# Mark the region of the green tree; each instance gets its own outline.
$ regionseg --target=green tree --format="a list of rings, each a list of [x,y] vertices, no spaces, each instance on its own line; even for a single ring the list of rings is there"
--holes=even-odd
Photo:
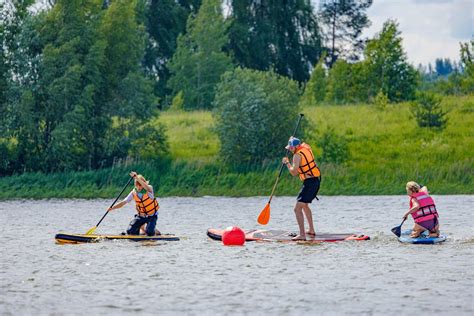
[[[372,4],[373,0],[323,0],[320,4],[320,13],[321,21],[324,31],[328,53],[328,64],[331,69],[338,58],[343,57],[349,60],[357,60],[364,46],[364,42],[361,38],[363,29],[371,25],[367,16],[366,11]]]
[[[281,0],[272,1],[268,0],[236,0],[231,2],[230,15],[232,22],[229,32],[230,42],[230,48],[239,66],[249,68],[261,70],[268,70],[272,69],[279,74],[301,82],[309,80],[310,67],[321,57],[321,38],[317,21],[310,0],[289,1]]]
[[[115,159],[130,156],[149,158],[131,151],[135,149],[133,144],[142,141],[144,134],[135,131],[157,116],[154,107],[157,101],[153,93],[153,83],[145,77],[141,63],[144,54],[145,42],[144,26],[139,21],[141,6],[137,1],[117,0],[104,7],[101,0],[57,0],[49,11],[25,18],[21,31],[16,35],[14,40],[21,48],[10,68],[13,79],[9,89],[8,135],[9,145],[18,143],[15,157],[18,161],[13,169],[19,171],[41,170],[46,171],[88,169],[111,165]],[[165,152],[164,146],[156,145],[165,139],[157,135],[164,131],[158,126],[152,133],[157,141],[151,141],[159,152]],[[124,122],[116,130],[113,125],[114,121]]]
[[[319,104],[324,101],[326,95],[327,85],[326,70],[324,66],[324,58],[321,58],[313,70],[310,78],[306,85],[303,95],[301,98],[300,103],[303,107],[308,106]]]
[[[37,102],[32,91],[23,90],[19,100],[11,105],[8,115],[10,120],[9,132],[6,139],[15,140],[10,143],[12,152],[9,154],[17,159],[10,162],[11,171],[25,171],[36,170],[44,165],[44,140],[39,132],[41,114],[37,110]],[[15,116],[10,112],[15,110]]]
[[[367,101],[368,99],[366,79],[367,81],[366,62],[360,62],[352,64],[340,59],[333,66],[328,72],[326,101],[338,104]]]
[[[373,102],[375,106],[378,110],[385,110],[387,107],[389,103],[388,97],[381,91],[379,91],[379,92],[375,97],[373,100]]]
[[[464,73],[461,80],[461,88],[464,93],[474,93],[474,40],[471,40],[470,43],[461,43],[461,47],[460,51],[462,68],[464,69]]]
[[[124,0],[116,0],[111,3],[104,15],[99,32],[101,37],[106,43],[105,53],[106,61],[104,70],[107,77],[109,89],[117,89],[120,82],[124,78],[130,73],[139,69],[141,61],[144,55],[145,43],[145,29],[143,24],[137,18],[136,14],[137,0],[128,1]]]
[[[96,124],[97,120],[103,119],[103,113],[95,107],[96,103],[92,101],[96,97],[95,92],[101,90],[91,80],[97,82],[102,81],[97,77],[92,77],[90,73],[86,76],[85,71],[90,69],[89,52],[93,54],[103,12],[101,2],[97,0],[75,0],[71,1],[59,0],[47,14],[44,22],[40,29],[40,36],[45,44],[42,55],[40,83],[44,97],[40,104],[41,120],[45,127],[40,129],[43,138],[45,163],[42,169],[46,170],[83,169],[98,166],[101,137],[92,137],[92,131],[103,132]],[[95,57],[103,61],[103,49]],[[95,75],[100,76],[101,69],[96,71]],[[64,160],[63,155],[68,156]]]
[[[416,70],[408,63],[406,53],[403,51],[401,34],[398,28],[398,24],[391,19],[384,23],[382,31],[373,39],[368,42],[365,52],[366,64],[367,62],[369,96],[373,97],[380,91],[387,95],[391,102],[395,102],[412,99],[416,91],[418,79]]]
[[[169,85],[175,95],[183,90],[184,98],[184,107],[188,109],[197,108],[210,108],[214,98],[216,85],[220,80],[221,75],[232,68],[232,60],[223,50],[228,41],[227,31],[228,25],[225,21],[222,12],[220,0],[204,0],[196,17],[190,17],[187,24],[187,30],[186,34],[179,37],[177,49],[169,65],[172,75],[169,81]]]
[[[179,112],[183,110],[183,106],[184,102],[183,97],[183,93],[181,90],[173,99],[169,110],[172,111]]]
[[[36,29],[43,16],[34,16],[30,13],[29,7],[34,1],[15,1],[2,6],[0,23],[1,27],[2,65],[2,92],[0,126],[0,138],[9,145],[5,147],[9,152],[1,157],[3,166],[9,167],[1,172],[7,174],[17,170],[22,171],[34,167],[42,166],[44,160],[42,155],[43,139],[38,131],[42,123],[40,119],[40,107],[37,99],[41,94],[38,78],[40,71],[39,63],[42,46],[38,38]]]
[[[217,126],[216,128],[221,142],[221,155],[222,159],[234,165],[261,163],[278,157],[282,153],[282,149],[287,142],[289,134],[292,130],[298,111],[297,103],[301,93],[296,82],[280,76],[272,72],[263,72],[254,70],[237,68],[235,71],[226,73],[218,87],[215,102]]]
[[[5,54],[5,50],[2,44],[0,47],[0,117],[2,117],[2,121],[5,116],[6,112],[7,102],[7,91],[9,90],[9,86],[8,67]],[[2,25],[0,25],[0,36],[3,37],[4,30]],[[0,42],[3,43],[3,42],[0,38]]]
[[[146,29],[149,36],[144,58],[144,63],[148,74],[156,79],[155,92],[162,98],[172,92],[166,87],[170,74],[167,63],[172,57],[176,50],[178,35],[186,33],[186,22],[190,14],[196,14],[201,4],[201,0],[182,0],[178,1],[172,0],[151,0],[146,11]]]
[[[155,161],[161,159],[168,151],[167,146],[168,148],[167,140],[165,136],[165,129],[163,125],[149,121],[139,126],[135,129],[131,131],[131,145],[128,156],[134,157],[142,160]]]
[[[0,121],[0,131],[4,129],[6,122],[2,120],[7,118],[7,104],[12,100],[9,100],[9,94],[15,83],[17,77],[18,60],[21,54],[26,55],[26,49],[20,46],[20,42],[17,38],[24,27],[25,20],[30,16],[28,9],[35,1],[29,0],[27,1],[22,1],[4,2],[0,3]]]
[[[450,59],[448,58],[443,58],[445,59],[439,58],[438,57],[435,61],[435,69],[438,76],[447,76],[454,71],[453,66]]]
[[[447,120],[446,116],[447,112],[442,109],[441,103],[442,99],[434,94],[432,93],[422,92],[417,94],[417,97],[415,101],[411,103],[410,109],[413,115],[416,120],[419,127],[426,127],[430,128],[433,127],[437,128],[442,129],[446,126]]]
[[[153,82],[145,77],[144,70],[141,63],[145,52],[145,26],[140,18],[141,2],[136,0],[132,1],[121,0],[112,2],[110,6],[105,11],[98,30],[97,40],[87,60],[90,77],[97,78],[91,104],[93,113],[98,113],[89,124],[90,128],[91,141],[94,145],[91,154],[96,163],[92,162],[92,168],[113,164],[114,159],[129,156],[142,157],[134,152],[133,143],[140,142],[142,137],[148,138],[142,133],[136,133],[140,125],[144,125],[158,115],[154,110],[158,100],[153,93]],[[117,117],[121,128],[114,131],[118,133],[109,133],[108,129],[113,129],[111,118]],[[156,150],[165,155],[166,151],[161,152],[164,146],[159,145]],[[110,138],[112,136],[121,138],[127,141],[117,141]],[[157,142],[164,137],[156,137]],[[121,144],[114,147],[108,144]],[[95,77],[99,73],[103,76]],[[162,132],[161,127],[157,129]]]

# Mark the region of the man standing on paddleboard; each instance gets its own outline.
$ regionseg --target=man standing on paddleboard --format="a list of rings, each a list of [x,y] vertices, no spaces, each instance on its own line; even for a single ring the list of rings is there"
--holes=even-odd
[[[312,212],[309,205],[316,196],[320,188],[321,174],[319,169],[316,164],[314,156],[310,146],[306,143],[302,143],[298,138],[290,137],[288,144],[285,148],[293,153],[293,161],[291,165],[287,156],[283,157],[282,161],[287,167],[291,175],[294,176],[298,175],[303,182],[301,189],[297,197],[297,201],[294,210],[299,228],[299,235],[293,238],[293,240],[306,240],[306,234],[313,238],[316,236],[312,216]],[[309,225],[309,229],[306,233],[304,225],[304,216],[305,215]]]

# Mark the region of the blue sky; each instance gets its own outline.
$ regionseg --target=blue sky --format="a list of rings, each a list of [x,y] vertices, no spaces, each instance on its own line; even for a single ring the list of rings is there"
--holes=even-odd
[[[404,48],[410,62],[415,65],[433,63],[435,59],[439,57],[459,60],[459,42],[466,42],[473,38],[474,30],[474,0],[375,0],[367,12],[372,24],[363,34],[368,37],[372,37],[381,30],[383,23],[390,18],[395,19],[399,24],[399,28],[402,33]]]

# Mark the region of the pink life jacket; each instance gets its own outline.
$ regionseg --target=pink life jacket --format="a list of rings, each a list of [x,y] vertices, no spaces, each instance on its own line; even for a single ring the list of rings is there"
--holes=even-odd
[[[418,201],[419,205],[419,209],[411,214],[415,222],[417,223],[433,219],[433,218],[438,217],[438,213],[434,202],[432,198],[425,192],[419,192],[411,195],[410,202],[410,209],[413,207],[412,198],[414,198]]]

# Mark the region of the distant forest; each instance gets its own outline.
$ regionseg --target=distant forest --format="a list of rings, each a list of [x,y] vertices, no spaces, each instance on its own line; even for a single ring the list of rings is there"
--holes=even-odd
[[[459,61],[438,58],[433,65],[411,66],[401,44],[403,39],[396,20],[387,20],[380,31],[371,39],[362,38],[363,30],[371,24],[366,13],[373,0],[325,0],[316,8],[307,0],[52,0],[39,4],[32,0],[19,1],[7,0],[0,3],[0,172],[1,176],[23,173],[92,170],[109,167],[124,159],[147,161],[169,156],[164,126],[155,122],[161,111],[209,110],[214,113],[219,137],[225,139],[228,133],[239,136],[246,127],[246,119],[265,114],[273,129],[284,127],[290,130],[299,107],[369,103],[392,103],[417,100],[420,93],[424,93],[423,99],[433,100],[425,93],[457,96],[474,93],[474,41],[460,44]],[[287,133],[286,129],[278,139],[263,139],[261,145],[282,140]],[[231,118],[236,124],[231,128],[225,118]],[[233,151],[223,145],[223,154]],[[262,132],[270,127],[261,125]]]

